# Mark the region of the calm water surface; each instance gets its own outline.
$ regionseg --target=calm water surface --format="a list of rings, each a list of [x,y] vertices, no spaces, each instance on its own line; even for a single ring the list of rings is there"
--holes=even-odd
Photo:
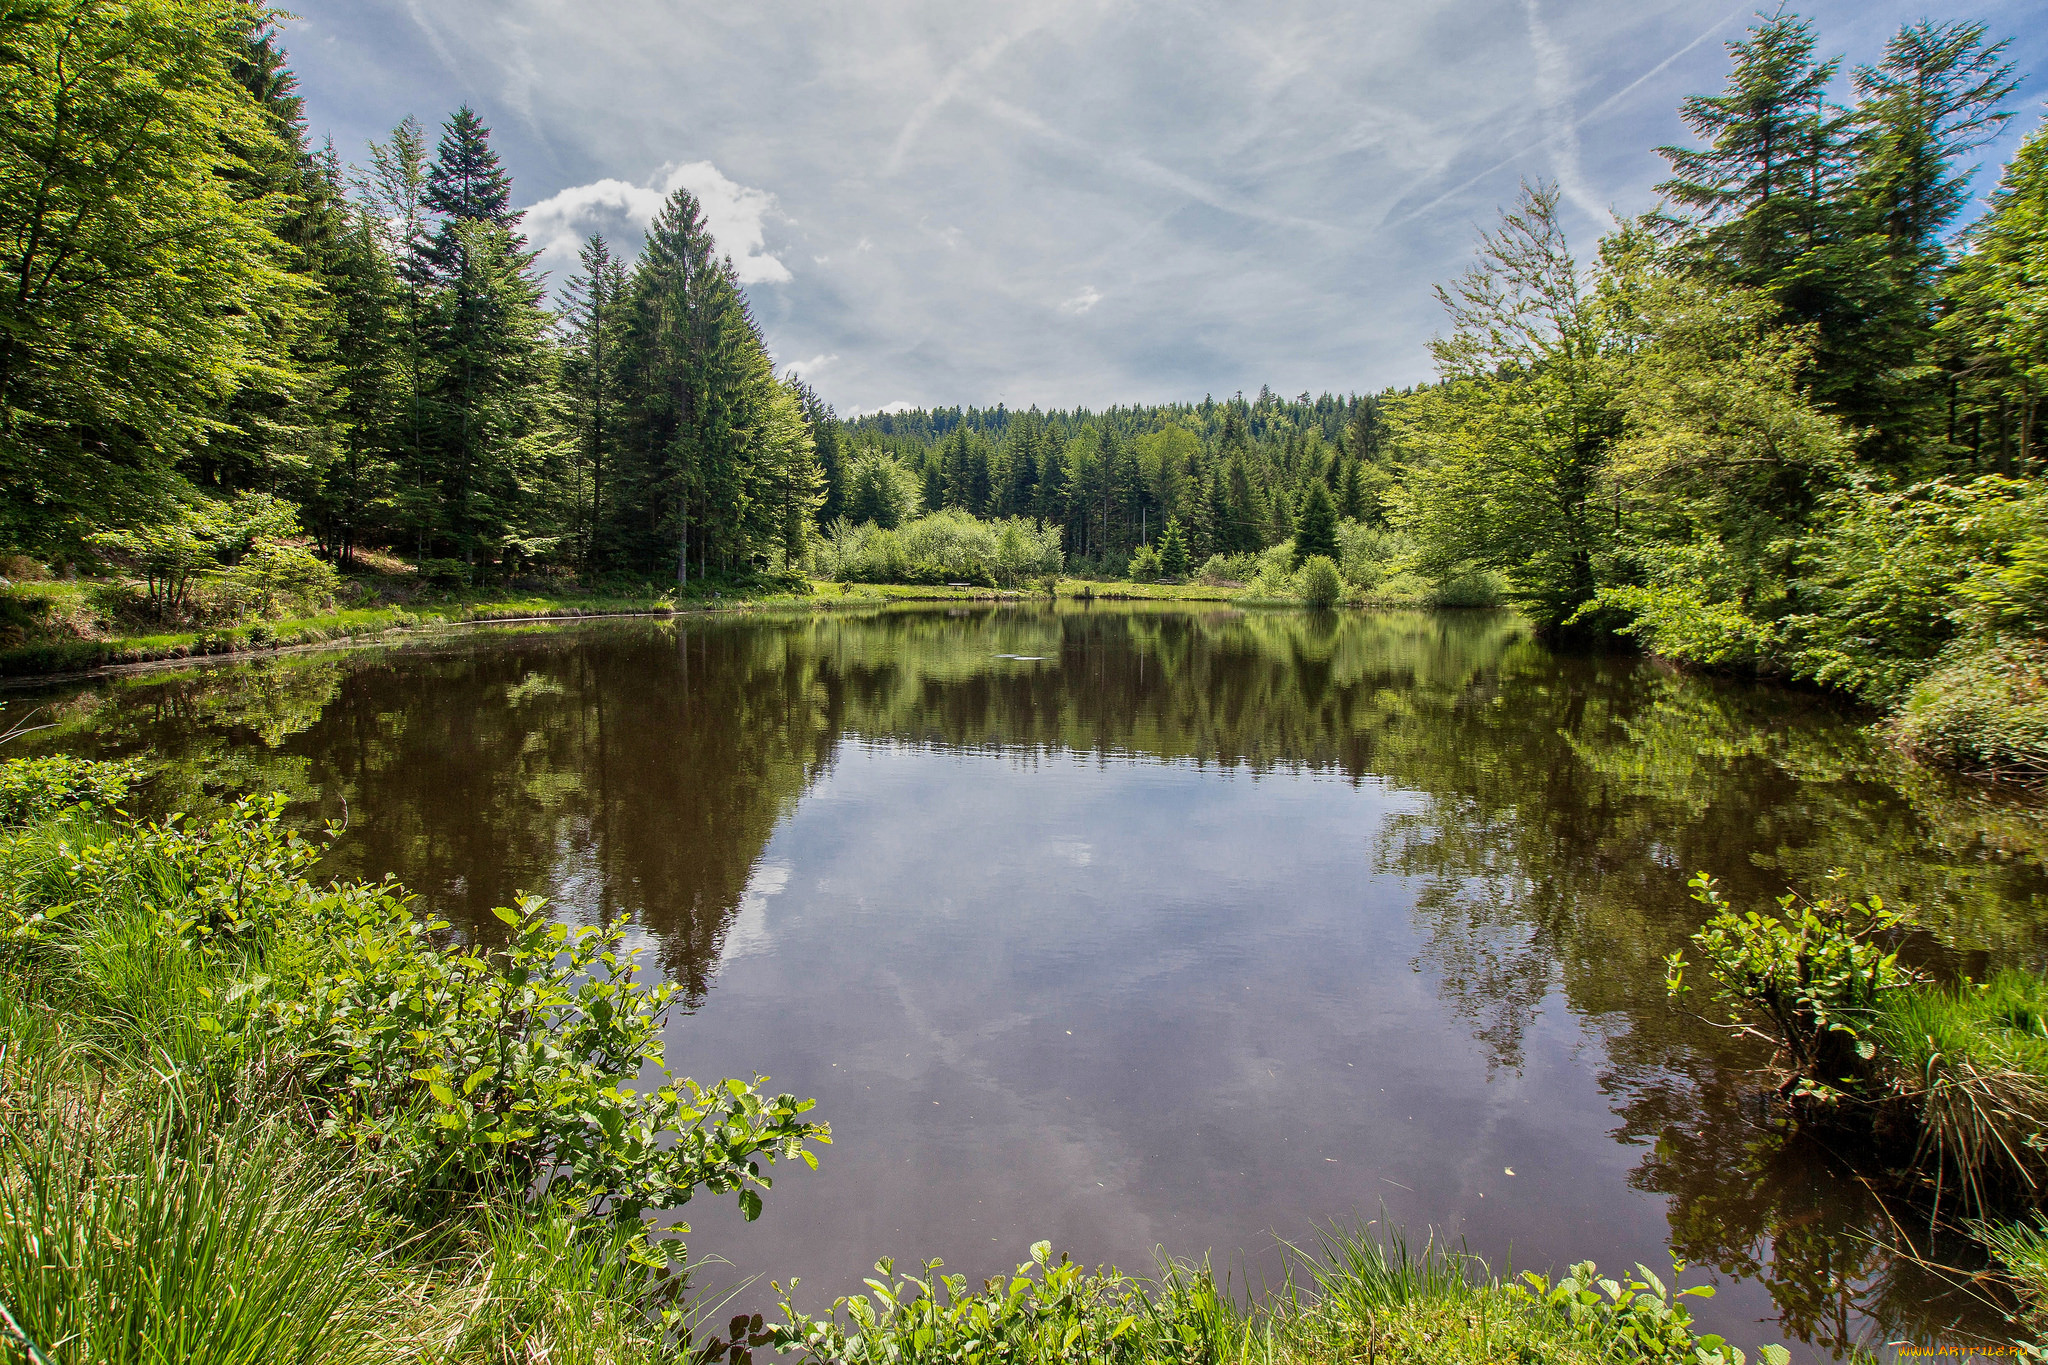
[[[690,1205],[691,1249],[719,1283],[761,1273],[742,1305],[770,1308],[765,1277],[801,1277],[806,1300],[850,1291],[880,1254],[982,1276],[1016,1263],[1040,1236],[1079,1259],[1149,1270],[1155,1249],[1225,1262],[1255,1282],[1281,1270],[1275,1239],[1312,1240],[1318,1223],[1386,1218],[1463,1240],[1498,1268],[1667,1262],[1670,1246],[1722,1289],[1700,1315],[1741,1343],[1793,1337],[1823,1359],[1849,1343],[1997,1331],[1996,1313],[1872,1247],[1888,1216],[1850,1169],[1762,1124],[1749,1071],[1761,1058],[1667,1004],[1660,962],[1699,922],[1684,879],[1710,868],[1742,902],[1818,884],[1829,869],[1925,909],[1914,956],[1939,972],[2048,960],[2042,812],[1912,770],[1863,733],[1863,718],[1801,693],[1683,678],[1636,659],[1557,657],[1507,617],[1157,611],[1064,605],[491,631],[429,644],[126,676],[39,695],[61,722],[43,747],[156,756],[155,807],[203,804],[248,787],[291,791],[303,816],[350,820],[329,861],[340,875],[396,874],[466,932],[490,933],[489,908],[532,890],[572,922],[623,921],[687,999],[671,1025],[672,1065],[698,1077],[766,1071],[778,1088],[816,1096],[836,1135],[819,1172],[781,1171],[762,1221],[745,1226],[722,1198]]]

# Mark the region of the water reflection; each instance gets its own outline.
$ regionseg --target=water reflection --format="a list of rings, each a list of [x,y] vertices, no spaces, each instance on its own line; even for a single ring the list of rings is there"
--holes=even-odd
[[[400,876],[467,931],[490,933],[489,908],[531,889],[577,919],[629,922],[688,994],[675,1051],[693,1068],[773,1069],[779,1085],[820,1095],[842,1135],[829,1175],[785,1196],[784,1215],[746,1234],[709,1221],[696,1244],[783,1273],[852,1275],[875,1253],[940,1249],[962,1271],[1044,1232],[1129,1263],[1158,1239],[1177,1251],[1252,1247],[1264,1232],[1356,1210],[1455,1224],[1484,1251],[1651,1259],[1661,1243],[1739,1283],[1712,1311],[1745,1340],[1766,1312],[1827,1351],[1876,1332],[1930,1339],[1960,1319],[1988,1331],[1985,1311],[1874,1250],[1893,1215],[1840,1163],[1753,1122],[1742,1074],[1759,1058],[1668,1005],[1659,962],[1697,923],[1682,882],[1707,867],[1745,899],[1833,869],[1928,910],[1916,955],[1942,971],[2048,960],[2041,812],[1910,768],[1864,734],[1860,718],[1811,695],[1684,678],[1630,658],[1557,658],[1508,617],[1205,612],[1065,606],[718,619],[490,633],[409,648],[277,657],[257,664],[134,675],[48,695],[61,724],[38,744],[155,756],[154,805],[188,807],[258,786],[291,791],[306,818],[348,818],[336,873]]]

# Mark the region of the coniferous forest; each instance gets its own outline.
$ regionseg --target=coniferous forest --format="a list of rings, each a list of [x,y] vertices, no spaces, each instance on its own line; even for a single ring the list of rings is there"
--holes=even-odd
[[[1533,183],[1482,236],[1468,270],[1442,285],[1435,382],[1411,389],[1247,397],[1090,411],[935,408],[842,420],[800,381],[779,376],[735,272],[688,191],[673,193],[630,260],[592,237],[571,279],[541,278],[485,117],[464,106],[432,129],[406,116],[353,167],[315,139],[272,13],[245,0],[171,0],[120,7],[70,0],[9,11],[0,69],[11,117],[1,132],[0,551],[141,576],[137,612],[173,621],[214,581],[255,602],[320,593],[374,550],[463,582],[517,577],[805,583],[808,577],[1015,582],[1052,564],[1086,576],[1253,584],[1264,597],[1301,599],[1304,564],[1327,556],[1339,599],[1514,604],[1550,633],[1624,639],[1697,666],[1810,680],[1904,712],[1913,743],[1950,760],[2024,776],[2041,769],[2048,507],[2038,489],[2040,394],[2048,374],[2048,135],[2034,130],[1992,187],[1973,184],[1972,156],[2018,115],[2005,43],[1975,22],[1927,20],[1900,29],[1877,62],[1848,69],[1798,15],[1760,16],[1731,51],[1726,87],[1682,102],[1688,143],[1656,149],[1670,166],[1658,201],[1596,241],[1567,241],[1554,187]],[[941,510],[1004,522],[1006,541],[956,518],[904,548],[897,530]]]

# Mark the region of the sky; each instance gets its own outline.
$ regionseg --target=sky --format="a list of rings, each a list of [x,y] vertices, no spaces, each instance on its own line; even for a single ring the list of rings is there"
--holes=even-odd
[[[778,366],[801,373],[843,416],[911,405],[1099,406],[1257,392],[1360,392],[1424,381],[1439,313],[1430,288],[1467,264],[1475,236],[1530,178],[1559,184],[1575,249],[1586,257],[1612,219],[1652,208],[1666,165],[1653,148],[1687,138],[1676,107],[1687,94],[1717,91],[1754,5],[1673,0],[1350,0],[1346,3],[1062,0],[703,4],[697,0],[295,0],[285,36],[316,139],[329,136],[352,163],[408,113],[434,128],[465,101],[490,123],[541,265],[559,285],[583,236],[597,230],[629,252],[668,192],[688,187],[737,266]],[[1984,21],[2025,76],[2004,136],[1981,152],[1976,189],[1986,194],[2048,94],[2048,2],[1981,0],[1932,17]],[[1890,0],[1808,0],[1822,52],[1875,61],[1892,31],[1930,11]]]

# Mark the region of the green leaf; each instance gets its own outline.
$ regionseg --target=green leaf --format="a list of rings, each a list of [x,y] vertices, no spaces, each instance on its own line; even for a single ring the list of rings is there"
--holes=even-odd
[[[738,1204],[744,1220],[751,1222],[759,1218],[762,1210],[762,1201],[760,1195],[752,1189],[742,1189],[738,1196]]]

